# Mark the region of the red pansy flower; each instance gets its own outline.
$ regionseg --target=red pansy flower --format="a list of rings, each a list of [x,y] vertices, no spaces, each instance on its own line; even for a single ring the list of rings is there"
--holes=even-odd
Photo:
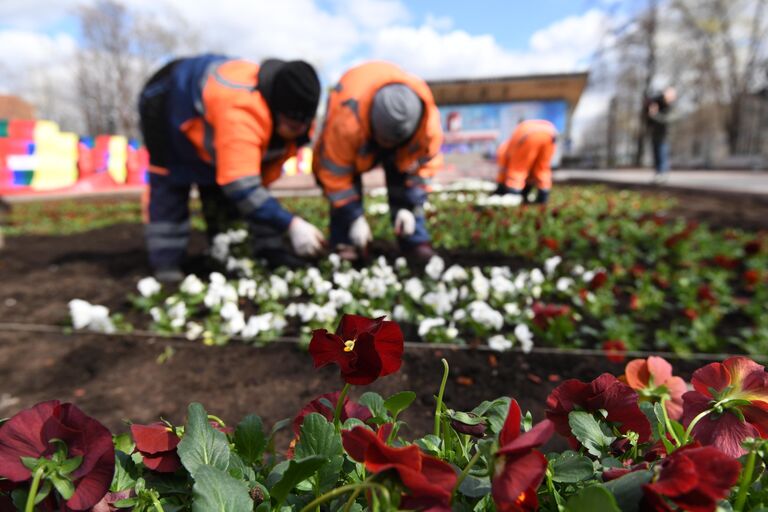
[[[718,301],[711,288],[708,285],[704,284],[698,288],[697,293],[697,297],[700,302],[704,302],[710,305],[715,305]]]
[[[721,363],[712,363],[695,371],[692,377],[693,390],[683,394],[683,424],[687,427],[697,415],[718,405],[718,409],[698,421],[692,431],[693,437],[702,444],[714,446],[729,456],[738,457],[746,452],[741,445],[742,441],[749,437],[768,438],[768,375],[763,366],[746,357],[738,356],[727,359]]]
[[[383,320],[384,317],[371,319],[360,316],[344,314],[336,332],[332,334],[323,329],[315,330],[308,350],[313,357],[315,369],[334,363],[339,364],[341,376],[346,383],[357,385],[367,385],[380,377],[388,375],[398,370],[402,364],[403,344],[403,335],[397,323]]]
[[[672,366],[663,358],[656,356],[651,356],[646,359],[635,359],[626,364],[624,380],[630,387],[638,392],[641,400],[646,400],[657,402],[666,397],[665,405],[670,418],[677,420],[682,416],[683,406],[683,395],[687,389],[685,381],[681,378],[672,375]]]
[[[638,395],[632,388],[621,382],[613,375],[606,373],[588,383],[573,379],[565,381],[548,396],[546,413],[547,417],[553,422],[558,433],[569,439],[572,447],[578,447],[579,443],[572,434],[568,420],[568,414],[577,407],[591,413],[595,413],[601,410],[607,411],[607,421],[617,423],[619,431],[623,433],[634,431],[639,435],[640,442],[646,442],[651,436],[650,424],[638,405]]]
[[[595,273],[590,282],[589,285],[590,290],[596,290],[604,286],[608,278],[608,274],[604,271],[600,270]]]
[[[450,497],[458,479],[454,469],[447,463],[437,458],[425,454],[415,445],[400,447],[389,447],[385,441],[391,431],[391,425],[384,425],[379,430],[378,435],[365,427],[359,426],[352,429],[342,431],[343,446],[352,459],[364,464],[369,473],[379,474],[391,470],[397,473],[399,479],[407,490],[407,496],[400,502],[403,508],[416,508],[433,511],[450,511]]]
[[[151,470],[163,473],[172,473],[181,467],[181,462],[176,450],[181,438],[164,423],[159,422],[148,425],[131,424],[131,433],[136,445],[136,450],[142,455],[144,465]]]
[[[532,306],[532,311],[534,315],[533,322],[535,325],[542,329],[546,329],[554,318],[562,316],[566,316],[570,314],[570,307],[566,305],[546,304],[539,302],[535,302]]]
[[[544,455],[535,448],[547,442],[554,433],[554,426],[551,421],[545,420],[537,424],[529,432],[521,433],[521,411],[517,402],[512,399],[506,420],[499,436],[500,449],[496,452],[492,478],[492,496],[498,512],[530,510],[534,510],[538,507],[537,492],[547,468],[547,461]]]
[[[324,416],[327,420],[331,421],[334,419],[335,407],[338,401],[340,395],[340,391],[324,394],[316,398],[303,407],[293,421],[293,428],[294,434],[298,437],[300,432],[300,428],[306,416],[312,413],[318,413]],[[371,418],[372,414],[368,408],[345,397],[344,403],[341,411],[340,420],[342,424],[349,418],[357,418],[364,422]],[[331,403],[331,407],[323,402]]]
[[[0,476],[14,482],[23,482],[31,479],[31,471],[21,462],[21,457],[50,458],[58,448],[51,440],[58,439],[67,444],[67,458],[82,456],[81,465],[70,474],[75,490],[73,495],[66,502],[66,506],[73,510],[90,510],[107,493],[114,473],[115,457],[112,436],[109,430],[96,420],[86,415],[74,405],[54,400],[40,403],[15,415],[0,427]]]
[[[752,287],[756,285],[760,281],[761,277],[760,271],[757,269],[747,269],[743,274],[743,278],[747,285],[747,286]]]
[[[697,512],[711,512],[716,509],[718,501],[727,497],[739,478],[741,466],[737,460],[712,447],[687,446],[678,450],[661,462],[661,468],[653,482],[643,486],[644,497],[641,506],[642,510],[663,512],[675,510],[668,504],[671,502],[682,510]]]
[[[602,344],[602,348],[604,352],[607,359],[612,362],[616,363],[620,363],[624,361],[626,357],[625,354],[627,350],[626,346],[623,341],[619,340],[608,340]]]
[[[545,247],[546,247],[552,251],[558,251],[560,247],[560,246],[559,242],[555,239],[550,237],[542,237],[541,240],[541,244]]]

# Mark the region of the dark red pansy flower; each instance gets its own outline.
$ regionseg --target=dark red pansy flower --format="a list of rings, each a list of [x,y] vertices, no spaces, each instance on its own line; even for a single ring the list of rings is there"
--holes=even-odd
[[[388,375],[398,370],[402,364],[403,344],[403,335],[397,323],[383,320],[384,317],[372,319],[356,315],[344,315],[336,332],[332,334],[323,329],[314,330],[309,350],[313,358],[315,369],[334,363],[339,365],[342,379],[348,384],[361,385],[369,384],[380,377]]]
[[[660,463],[660,470],[652,482],[643,486],[644,497],[641,506],[642,510],[665,512],[675,510],[669,505],[669,501],[680,509],[693,512],[713,512],[717,507],[717,503],[728,496],[731,489],[737,482],[741,471],[741,464],[735,459],[712,447],[686,446],[676,451]]]
[[[537,302],[532,305],[532,311],[534,315],[533,322],[536,326],[542,329],[546,329],[554,318],[562,316],[566,316],[570,314],[570,307],[566,305],[548,304],[544,304],[540,302]]]
[[[298,437],[300,432],[300,428],[306,416],[312,413],[318,413],[324,416],[327,420],[331,421],[334,419],[335,407],[341,394],[338,390],[337,392],[324,394],[316,398],[303,407],[299,413],[294,419],[292,425],[294,433]],[[344,403],[341,411],[340,420],[342,424],[349,418],[356,418],[365,422],[373,416],[368,408],[345,397]],[[325,402],[331,404],[330,408]]]
[[[691,321],[693,321],[697,319],[699,315],[697,311],[693,308],[685,308],[683,311],[683,315]]]
[[[651,429],[648,420],[638,406],[638,394],[626,384],[622,383],[613,375],[606,373],[588,383],[573,379],[565,381],[548,396],[546,403],[546,415],[555,425],[556,431],[568,439],[573,447],[578,447],[579,443],[572,434],[568,420],[568,414],[577,407],[591,413],[596,413],[602,409],[607,412],[607,421],[618,424],[619,431],[623,433],[634,431],[639,435],[639,442],[647,442],[651,435]]]
[[[739,264],[738,260],[734,258],[731,258],[721,254],[714,256],[712,261],[714,265],[722,268],[727,270],[736,268]]]
[[[612,362],[617,363],[625,362],[627,348],[623,341],[619,340],[607,340],[602,345],[602,349],[607,359]]]
[[[435,457],[425,454],[415,445],[400,447],[389,447],[385,441],[391,431],[391,425],[380,428],[378,435],[365,427],[359,426],[352,429],[342,431],[343,446],[351,458],[364,464],[366,469],[373,474],[379,474],[391,470],[397,474],[400,481],[407,490],[406,494],[401,505],[410,500],[412,502],[406,509],[416,504],[421,510],[450,511],[450,498],[458,478],[453,468],[447,463]]]
[[[692,431],[693,438],[703,445],[713,445],[729,456],[737,457],[745,453],[741,442],[748,437],[768,438],[768,375],[763,366],[746,357],[738,356],[727,359],[721,363],[712,363],[695,371],[691,380],[694,390],[683,394],[683,423],[687,428],[695,417],[714,406],[717,401],[721,404],[722,412],[713,412],[696,423]],[[733,405],[729,405],[729,400],[734,400]]]
[[[148,425],[131,424],[131,432],[138,452],[142,455],[144,465],[151,470],[163,473],[172,473],[181,467],[181,462],[176,450],[181,438],[165,424],[159,422]]]
[[[683,408],[683,395],[687,389],[687,385],[683,379],[672,375],[672,366],[663,358],[656,356],[651,356],[646,359],[636,359],[629,362],[626,366],[623,380],[640,395],[641,400],[650,400],[658,403],[662,398],[666,398],[665,405],[670,418],[677,420],[681,419]]]
[[[704,302],[710,305],[715,305],[718,301],[711,288],[707,284],[702,284],[697,291],[697,297],[700,302]]]
[[[589,284],[589,289],[593,291],[598,289],[605,285],[608,278],[608,274],[604,271],[600,270],[600,271],[595,272]]]
[[[743,278],[746,284],[751,287],[755,286],[761,279],[761,275],[759,270],[755,269],[747,269],[743,274]]]
[[[521,411],[517,402],[512,399],[506,420],[499,436],[499,450],[495,453],[492,480],[492,496],[498,511],[536,510],[538,506],[537,491],[547,469],[547,461],[545,456],[535,448],[547,442],[554,433],[554,426],[551,421],[545,420],[537,424],[527,432],[521,433]]]
[[[74,405],[55,400],[40,403],[15,415],[0,427],[0,476],[14,482],[23,482],[31,479],[31,471],[21,463],[21,457],[50,458],[58,448],[51,440],[56,438],[66,444],[68,458],[83,456],[81,464],[70,476],[75,489],[74,493],[65,505],[72,510],[90,510],[107,493],[114,473],[115,457],[112,436],[109,430],[96,420],[86,415]]]
[[[638,296],[635,294],[631,294],[629,300],[629,309],[633,311],[637,311],[641,308],[640,304],[640,300]]]
[[[761,240],[757,239],[752,240],[747,242],[744,246],[744,250],[747,255],[754,255],[760,253],[762,249],[762,244]]]
[[[558,251],[560,247],[560,246],[559,242],[555,239],[550,237],[542,237],[541,240],[541,244],[549,249],[553,251]]]

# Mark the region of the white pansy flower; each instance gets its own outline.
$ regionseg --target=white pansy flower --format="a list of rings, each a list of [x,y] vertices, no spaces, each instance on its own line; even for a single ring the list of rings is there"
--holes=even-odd
[[[590,270],[591,271],[586,271],[581,275],[582,279],[585,283],[589,283],[593,280],[596,273],[595,272]]]
[[[224,303],[220,310],[220,316],[225,319],[230,319],[236,316],[241,313],[236,303],[232,302]]]
[[[152,307],[149,312],[154,322],[158,322],[162,321],[164,317],[162,309],[158,307]]]
[[[253,338],[257,336],[262,332],[270,330],[272,325],[273,315],[272,313],[267,313],[260,315],[254,315],[249,318],[245,326],[242,330],[241,335],[245,338]]]
[[[148,298],[153,296],[161,291],[162,286],[155,278],[150,276],[142,279],[137,283],[137,287],[139,292],[143,297]]]
[[[466,311],[463,309],[458,309],[453,312],[453,320],[459,322],[465,319],[466,319],[467,315]]]
[[[511,302],[504,304],[504,310],[506,314],[511,317],[516,317],[522,313],[518,304],[514,302]]]
[[[186,331],[185,335],[186,339],[192,341],[198,339],[202,334],[204,330],[203,326],[195,322],[188,322],[186,326]]]
[[[329,291],[328,296],[329,301],[334,304],[335,308],[340,308],[353,302],[354,298],[350,292],[344,289],[333,289]]]
[[[527,324],[518,324],[514,330],[514,334],[518,341],[520,342],[522,351],[525,353],[529,353],[533,346],[533,334]]]
[[[419,301],[424,293],[424,287],[422,282],[419,278],[413,277],[406,281],[404,288],[405,293],[415,301]]]
[[[477,300],[479,301],[474,301],[467,306],[467,311],[472,320],[484,326],[497,330],[501,329],[504,323],[504,320],[502,315],[485,302]]]
[[[540,269],[536,268],[530,272],[530,280],[532,284],[537,285],[544,283],[546,279],[544,275]]]
[[[398,304],[393,307],[392,316],[393,320],[397,322],[402,322],[409,321],[410,317],[408,310],[401,304]]]
[[[183,280],[180,286],[180,292],[190,295],[196,295],[200,294],[205,290],[205,286],[203,282],[194,274],[190,274]]]
[[[402,269],[406,267],[407,267],[407,262],[405,258],[403,257],[398,257],[395,261],[395,267],[398,269]]]
[[[497,351],[502,352],[511,349],[514,343],[502,335],[498,334],[493,336],[488,339],[488,344],[491,349]]]
[[[557,280],[556,285],[556,289],[561,292],[568,292],[574,283],[574,279],[567,277],[562,277]]]
[[[467,280],[469,276],[465,269],[458,265],[454,264],[446,270],[443,276],[443,281],[448,282],[460,281]]]
[[[446,323],[443,318],[424,318],[420,323],[418,329],[418,336],[423,337],[430,332],[433,328],[444,326]]]
[[[556,270],[559,265],[562,261],[561,257],[556,255],[545,260],[544,267],[547,275],[552,275]]]
[[[337,269],[340,267],[341,263],[341,257],[336,253],[333,253],[329,254],[328,259],[332,267],[332,268]]]
[[[338,272],[334,272],[333,277],[333,282],[338,286],[346,289],[350,288],[353,282],[354,278],[352,274],[348,273]]]
[[[94,305],[81,299],[73,299],[68,304],[73,325],[77,329],[87,328],[95,332],[114,333],[116,329],[109,315],[109,309],[101,305]]]
[[[434,254],[431,258],[425,268],[425,271],[428,276],[434,280],[438,280],[442,273],[445,268],[445,261],[440,257]]]
[[[472,270],[473,277],[472,278],[471,285],[474,292],[478,299],[482,300],[486,300],[488,298],[490,290],[490,281],[486,278],[478,267],[473,267]]]

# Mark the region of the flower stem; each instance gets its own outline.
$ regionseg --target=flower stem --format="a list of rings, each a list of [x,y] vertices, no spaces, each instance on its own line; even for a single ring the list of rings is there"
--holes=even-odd
[[[302,508],[300,512],[308,512],[321,504],[345,493],[351,491],[364,488],[369,488],[373,490],[378,491],[385,496],[386,501],[389,502],[389,493],[385,487],[380,484],[369,482],[370,483],[362,482],[361,483],[346,485],[332,490],[327,493],[320,496],[315,499]]]
[[[678,449],[681,445],[681,440],[677,436],[673,428],[672,428],[670,420],[666,406],[667,399],[662,397],[661,404],[662,412],[666,430],[672,437]]]
[[[703,411],[696,416],[691,422],[685,432],[683,438],[681,442],[681,447],[687,444],[694,427],[699,421],[712,412],[712,409],[708,409]]]
[[[479,459],[481,451],[477,450],[466,466],[462,471],[457,480],[456,484],[453,489],[451,495],[451,502],[454,497],[460,486],[467,476],[471,468],[476,464]]]
[[[34,512],[35,500],[36,496],[38,492],[41,480],[44,474],[44,467],[38,467],[35,471],[34,475],[27,499],[25,507],[25,512]]]
[[[434,422],[434,435],[438,438],[440,435],[440,419],[443,400],[444,393],[449,373],[449,368],[447,360],[442,357],[441,362],[443,365],[443,375],[437,399]]]
[[[337,432],[341,431],[340,430],[340,422],[341,412],[347,395],[352,386],[348,383],[346,383],[340,394],[335,408],[334,417],[334,425]]]
[[[742,512],[745,503],[755,467],[756,459],[756,451],[753,447],[748,456],[746,462],[739,484],[739,490],[734,505],[734,512]]]

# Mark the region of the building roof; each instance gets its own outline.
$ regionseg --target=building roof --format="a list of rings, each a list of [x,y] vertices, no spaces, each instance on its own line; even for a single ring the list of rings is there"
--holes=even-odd
[[[587,72],[580,73],[552,74],[496,77],[473,79],[434,80],[428,82],[438,105],[510,102],[519,101],[566,100],[571,108],[575,107],[587,84],[588,76]]]
[[[29,103],[22,99],[16,96],[6,95],[0,95],[0,119],[35,119],[35,114],[34,107]]]

